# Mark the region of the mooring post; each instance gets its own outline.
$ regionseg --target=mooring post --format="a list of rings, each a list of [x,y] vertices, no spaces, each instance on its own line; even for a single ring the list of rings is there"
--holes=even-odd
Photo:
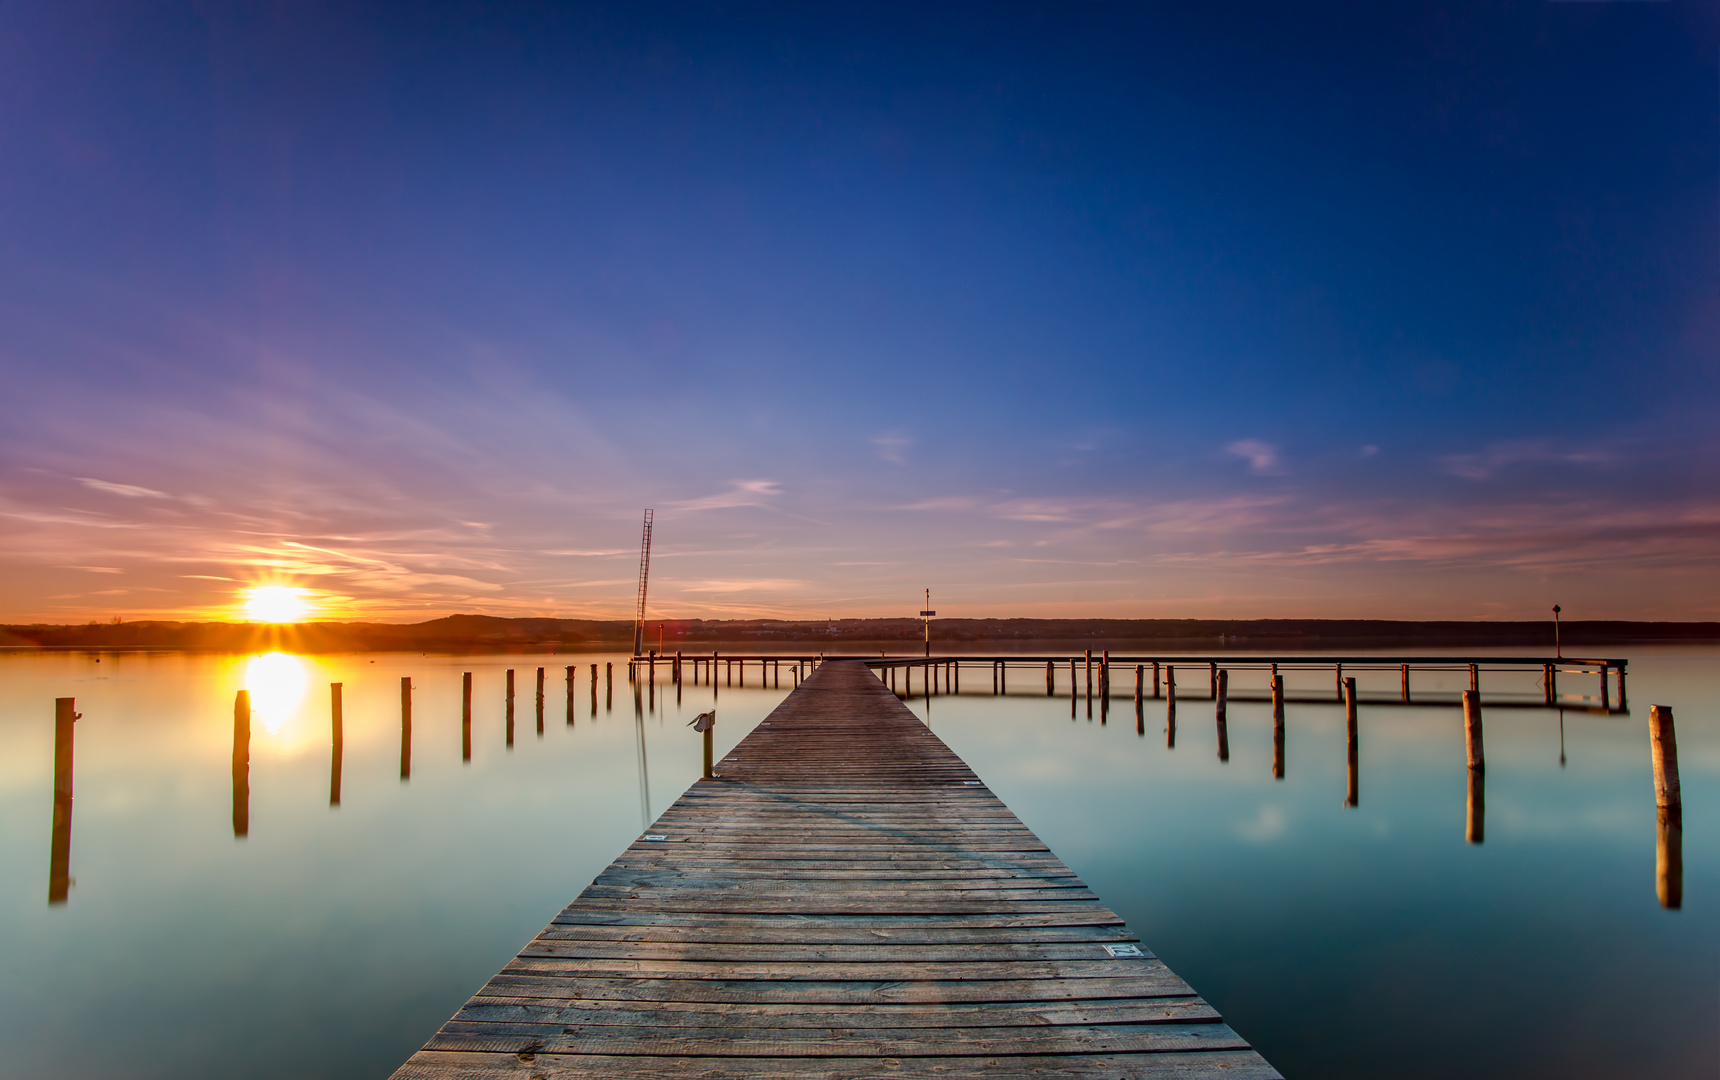
[[[1335,664],[1336,691],[1337,699],[1340,701],[1344,700],[1345,683],[1343,673],[1343,664],[1340,662]]]
[[[1348,771],[1348,788],[1345,805],[1349,807],[1359,806],[1359,758],[1356,683],[1355,678],[1347,678],[1343,684],[1346,711]]]
[[[1472,690],[1463,692],[1462,701],[1464,714],[1468,769],[1478,771],[1485,771],[1482,710],[1479,691]]]
[[[536,690],[535,694],[536,712],[536,732],[541,737],[544,733],[545,693],[545,668],[539,666],[536,670]]]
[[[505,714],[505,732],[506,744],[510,749],[514,744],[515,669],[506,669]]]
[[[1227,706],[1228,670],[1219,670],[1216,675],[1214,696],[1216,701],[1216,718],[1218,755],[1220,762],[1227,762],[1229,758],[1229,749],[1226,712]]]
[[[1543,664],[1544,702],[1548,705],[1554,704],[1556,695],[1556,682],[1555,665],[1551,663]]]
[[[339,682],[330,682],[331,700],[331,759],[330,806],[340,806],[343,757],[343,705],[342,698],[343,684]]]
[[[472,672],[464,672],[462,686],[462,761],[468,763],[471,759]]]
[[[1156,699],[1161,696],[1160,675],[1160,662],[1155,660],[1152,665],[1153,677],[1153,697]]]
[[[1479,692],[1478,665],[1474,663],[1468,665],[1471,692],[1472,691]]]
[[[1283,677],[1275,673],[1272,677],[1272,706],[1274,725],[1274,753],[1273,774],[1275,779],[1283,780],[1285,776],[1285,723]]]
[[[1618,707],[1622,712],[1628,709],[1626,693],[1626,662],[1621,660],[1616,665],[1618,685]]]
[[[1603,660],[1600,666],[1600,691],[1602,709],[1610,710],[1609,664]]]
[[[1047,696],[1054,696],[1055,661],[1049,660],[1046,663],[1046,688]]]
[[[1209,662],[1209,698],[1217,699],[1219,684],[1219,670],[1216,662]]]
[[[575,722],[575,716],[574,695],[576,667],[571,665],[565,667],[566,687],[566,713],[565,722],[567,726],[573,726]]]
[[[1410,669],[1409,664],[1405,663],[1400,665],[1401,683],[1402,702],[1409,703],[1411,700]]]
[[[1682,810],[1675,727],[1672,707],[1655,705],[1651,707],[1649,726],[1657,813],[1657,845],[1656,874],[1657,894],[1662,905],[1670,909],[1682,908]]]
[[[605,679],[606,693],[612,694],[613,688],[613,662],[605,662]]]
[[[75,711],[75,698],[68,697],[55,699],[55,741],[50,856],[49,905],[58,905],[67,902],[70,885],[69,861],[74,775],[74,725],[78,715]]]
[[[1656,801],[1656,807],[1678,810],[1682,809],[1676,737],[1673,713],[1671,706],[1655,705],[1651,707],[1649,726]]]
[[[1135,685],[1134,698],[1138,707],[1141,703],[1143,698],[1144,684],[1144,674],[1145,670],[1144,665],[1137,664],[1135,671]]]
[[[401,677],[401,716],[402,720],[401,737],[400,770],[399,775],[401,780],[408,780],[410,776],[412,729],[412,685],[410,677]]]
[[[1086,696],[1090,707],[1093,687],[1093,675],[1092,650],[1085,650],[1084,673]]]
[[[239,690],[236,694],[234,710],[234,733],[232,755],[232,825],[235,838],[248,836],[248,775],[251,705],[249,690]]]

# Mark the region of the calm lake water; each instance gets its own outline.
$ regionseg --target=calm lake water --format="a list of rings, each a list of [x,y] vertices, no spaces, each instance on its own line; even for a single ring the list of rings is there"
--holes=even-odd
[[[660,685],[636,707],[621,656],[222,656],[0,654],[0,1052],[7,1077],[386,1076],[698,776],[700,745],[686,722],[711,704],[710,688]],[[1131,676],[1116,676],[1111,709],[1071,707],[1066,668],[1047,699],[1042,669],[1011,672],[1008,697],[994,699],[984,664],[963,671],[963,694],[930,700],[931,727],[1163,957],[1289,1077],[1716,1077],[1720,1057],[1720,649],[1609,648],[1595,654],[1630,657],[1630,715],[1499,707],[1486,713],[1485,843],[1466,842],[1468,785],[1461,711],[1452,699],[1468,674],[1417,675],[1416,690],[1442,700],[1408,707],[1366,701],[1397,694],[1397,671],[1361,673],[1359,806],[1346,808],[1347,748],[1341,705],[1290,705],[1283,778],[1274,779],[1270,705],[1232,701],[1228,761],[1219,761],[1210,701],[1181,701],[1174,749],[1167,746],[1164,702],[1147,701],[1137,727]],[[1656,821],[1646,725],[1649,703],[1675,707],[1684,792],[1682,908],[1664,909],[1656,895]],[[52,875],[54,700],[77,698],[75,798],[66,882]],[[746,688],[719,688],[717,743],[726,752],[789,691],[758,689],[756,666]],[[330,681],[345,687],[339,806],[331,805]],[[233,701],[240,688],[253,698],[248,764],[235,785]],[[401,779],[401,677],[413,680],[410,779]],[[470,761],[462,761],[461,677],[475,677]],[[1538,683],[1486,674],[1483,690],[1532,700]],[[1260,693],[1267,675],[1237,656],[1231,693]],[[1290,676],[1292,697],[1332,691],[1330,670]],[[514,746],[506,745],[505,669],[518,672]],[[613,696],[591,692],[591,663],[618,665]],[[535,669],[547,668],[543,732],[535,708]],[[1204,696],[1205,668],[1178,680]],[[578,664],[570,716],[564,671]]]

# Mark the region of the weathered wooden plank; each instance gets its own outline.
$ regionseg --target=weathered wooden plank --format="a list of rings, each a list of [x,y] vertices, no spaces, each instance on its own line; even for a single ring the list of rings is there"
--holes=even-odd
[[[871,1077],[901,1078],[905,1072],[902,1060],[888,1057],[773,1058],[647,1057],[564,1055],[539,1052],[505,1053],[461,1053],[421,1050],[394,1075],[401,1080],[424,1080],[455,1076],[477,1080],[556,1080],[603,1077],[619,1080],[651,1080],[658,1077],[793,1077],[802,1080],[854,1080]],[[1282,1080],[1281,1075],[1251,1050],[1190,1053],[944,1058],[918,1058],[913,1060],[913,1075],[935,1075],[946,1080],[995,1080],[1000,1076],[1058,1080]]]
[[[1247,1049],[1247,1043],[1222,1023],[945,1029],[930,1034],[922,1029],[863,1028],[832,1033],[826,1029],[676,1028],[648,1035],[635,1028],[584,1024],[572,1031],[546,1030],[540,1025],[467,1025],[452,1021],[426,1044],[426,1050],[667,1056],[786,1057],[874,1056],[911,1058],[1010,1055],[1124,1053]]]
[[[684,1022],[723,1027],[893,1028],[1006,1027],[1216,1021],[1222,1018],[1206,1003],[1192,996],[1118,1001],[1040,1002],[1021,1003],[862,1004],[826,1008],[799,1002],[791,1004],[750,1004],[743,1008],[721,1009],[704,1002],[656,1002],[632,1008],[609,1001],[569,1001],[563,998],[489,998],[479,996],[463,1007],[450,1023],[487,1023],[579,1025],[595,1022],[602,1025],[677,1026]]]

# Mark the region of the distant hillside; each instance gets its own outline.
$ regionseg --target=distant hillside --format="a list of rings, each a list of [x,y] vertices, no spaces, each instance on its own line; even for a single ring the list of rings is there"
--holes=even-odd
[[[0,625],[0,647],[127,648],[245,652],[276,648],[318,652],[363,651],[434,651],[555,647],[616,650],[631,647],[631,622],[454,615],[413,625],[317,622],[294,625],[247,623],[150,621],[69,625]],[[933,643],[1011,647],[1040,642],[1253,648],[1339,648],[1380,646],[1552,646],[1551,622],[1327,620],[1217,620],[941,619],[933,621]],[[746,644],[796,643],[828,649],[832,643],[905,647],[922,639],[923,625],[915,619],[846,619],[825,621],[755,620],[662,621],[664,650],[707,649],[717,643]],[[1562,625],[1565,645],[1720,641],[1720,622],[1659,623],[1620,621],[1574,621]],[[658,622],[653,621],[649,645],[656,647]]]

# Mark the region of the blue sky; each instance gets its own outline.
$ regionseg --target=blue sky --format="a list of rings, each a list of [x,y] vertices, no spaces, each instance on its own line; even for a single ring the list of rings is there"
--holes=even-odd
[[[658,511],[653,613],[661,617],[911,615],[925,586],[954,615],[1538,617],[1555,601],[1579,617],[1720,618],[1720,492],[1714,458],[1720,316],[1720,33],[1712,3],[619,5],[9,4],[0,10],[0,376],[0,618],[53,620],[223,613],[246,585],[306,587],[326,614],[406,619],[450,612],[630,616],[640,510]]]

